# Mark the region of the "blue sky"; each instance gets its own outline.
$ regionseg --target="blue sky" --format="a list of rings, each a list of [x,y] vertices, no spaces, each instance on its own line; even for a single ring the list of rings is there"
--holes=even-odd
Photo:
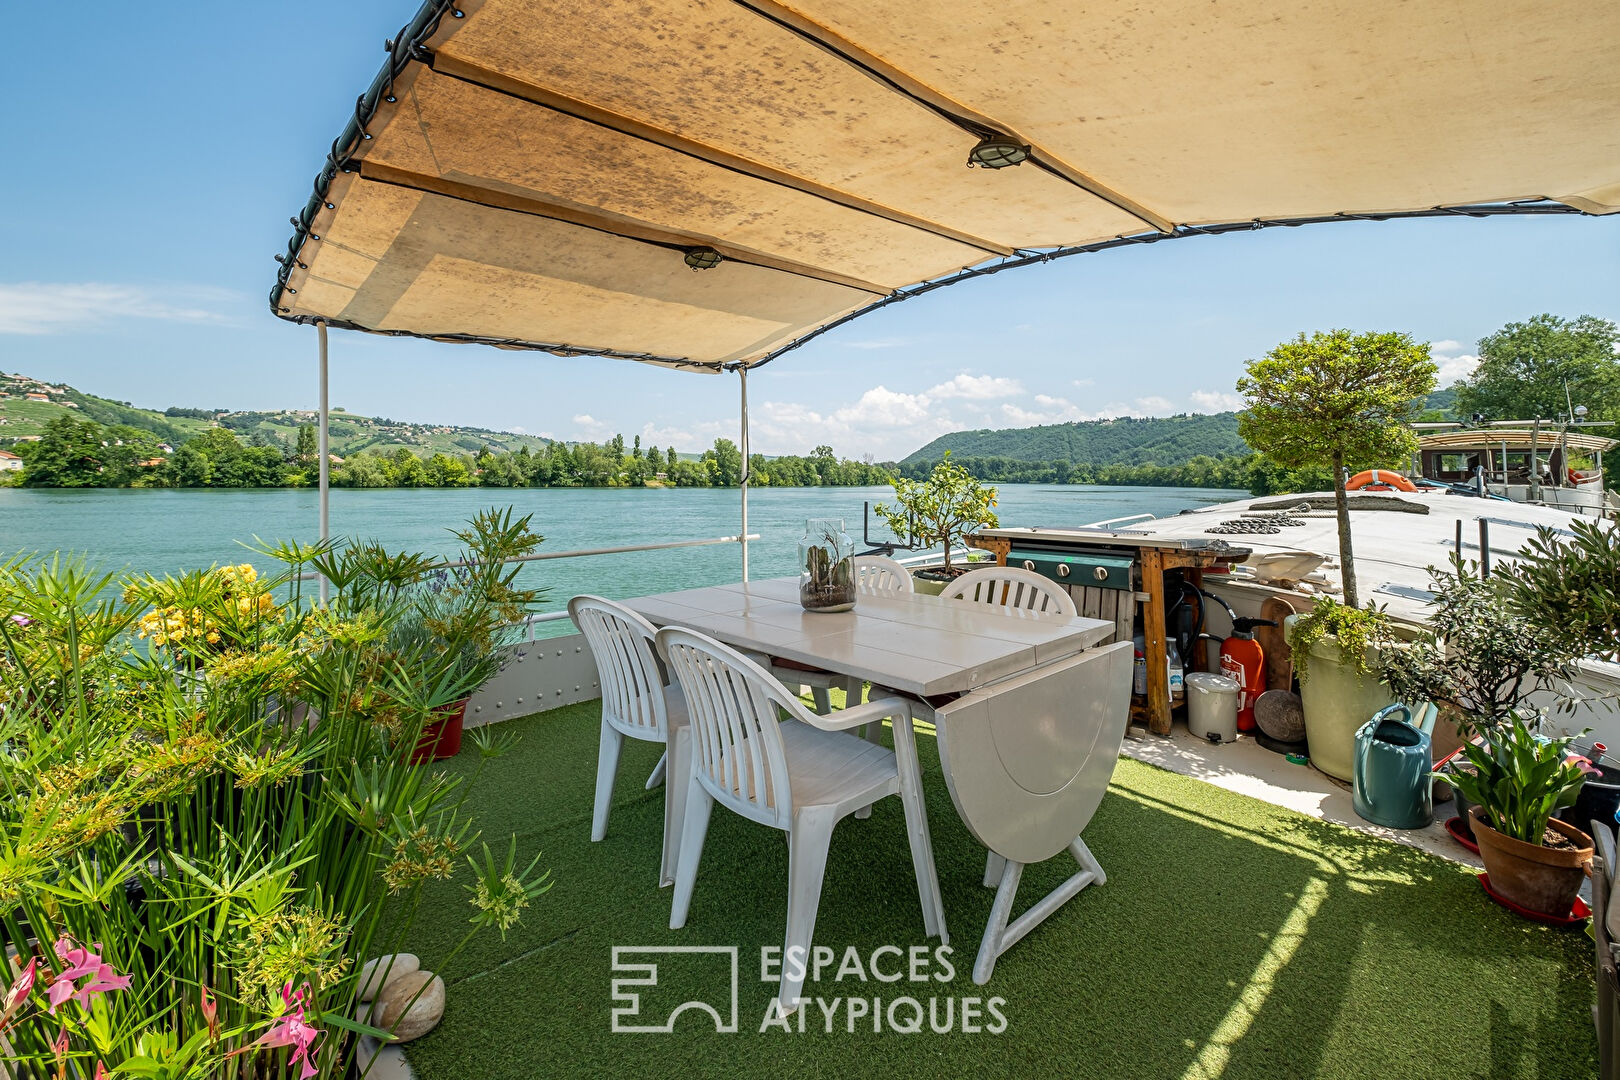
[[[315,403],[314,332],[272,319],[265,301],[292,213],[302,206],[326,148],[383,59],[382,44],[414,12],[414,0],[263,4],[27,4],[7,10],[13,46],[0,70],[0,206],[0,365],[150,407],[307,408]],[[947,430],[1228,407],[1243,362],[1298,331],[1335,326],[1405,330],[1434,343],[1446,375],[1465,373],[1479,336],[1540,311],[1620,318],[1620,215],[1610,219],[1561,218],[1336,225],[1195,239],[1077,258],[962,285],[877,313],[823,337],[750,378],[755,448],[768,453],[802,452],[823,441],[850,456],[896,457]],[[736,429],[736,380],[661,371],[616,360],[577,360],[334,332],[332,401],[355,412],[596,439],[618,432],[693,450]]]

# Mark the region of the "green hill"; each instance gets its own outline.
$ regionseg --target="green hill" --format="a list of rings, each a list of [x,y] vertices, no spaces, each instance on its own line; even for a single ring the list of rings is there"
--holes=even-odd
[[[66,414],[108,425],[123,425],[149,432],[161,440],[176,445],[211,427],[224,427],[247,441],[288,448],[295,446],[299,426],[316,423],[314,410],[285,410],[262,412],[172,407],[162,412],[92,395],[60,383],[51,383],[24,375],[0,373],[0,446],[39,435],[47,423]],[[403,446],[418,454],[476,452],[485,448],[514,451],[524,446],[537,449],[551,441],[541,437],[451,425],[416,424],[352,414],[336,408],[329,421],[332,452],[341,457],[363,450],[389,452]]]
[[[1137,464],[1178,465],[1198,456],[1215,457],[1250,454],[1250,448],[1238,437],[1236,413],[1227,412],[1212,415],[1196,414],[1149,418],[1121,418],[1047,425],[1026,428],[953,432],[938,438],[903,459],[902,464],[937,461],[948,450],[957,458],[998,458],[1034,462],[1067,461],[1096,465]]]

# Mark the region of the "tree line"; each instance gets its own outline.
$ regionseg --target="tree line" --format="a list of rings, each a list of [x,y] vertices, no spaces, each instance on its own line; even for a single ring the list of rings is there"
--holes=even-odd
[[[156,433],[127,425],[107,425],[66,416],[50,421],[37,441],[18,442],[13,449],[25,462],[21,473],[0,473],[0,481],[28,487],[75,488],[265,488],[311,486],[318,482],[319,453],[314,425],[301,425],[292,446],[272,442],[257,433],[246,441],[225,427],[212,427],[174,446],[162,443]],[[408,448],[365,450],[330,461],[330,481],[334,487],[376,488],[738,486],[742,477],[742,456],[734,441],[721,438],[696,458],[679,456],[674,448],[642,447],[639,435],[628,445],[618,434],[604,444],[551,442],[536,452],[524,447],[514,453],[485,447],[476,453],[419,455]],[[809,456],[750,457],[751,486],[843,486],[888,484],[894,476],[889,466],[837,458],[830,447],[818,446]]]
[[[1064,460],[1026,461],[1005,457],[952,456],[951,460],[984,482],[1205,488],[1249,491],[1256,496],[1330,488],[1332,480],[1326,469],[1286,469],[1256,454],[1215,456],[1200,455],[1178,465],[1138,464],[1097,464]],[[909,461],[895,467],[899,475],[912,480],[926,478],[938,461]]]

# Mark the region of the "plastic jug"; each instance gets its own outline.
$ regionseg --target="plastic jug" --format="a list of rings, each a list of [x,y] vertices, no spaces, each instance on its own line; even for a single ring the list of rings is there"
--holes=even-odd
[[[1187,696],[1187,715],[1188,729],[1194,736],[1216,742],[1231,742],[1237,737],[1238,698],[1241,689],[1235,680],[1227,676],[1204,672],[1186,673],[1184,682]]]
[[[1376,713],[1356,734],[1353,764],[1353,805],[1359,817],[1390,828],[1413,829],[1425,827],[1433,821],[1431,738],[1437,709],[1429,703],[1419,708],[1419,720],[1413,724],[1411,711],[1399,702]]]

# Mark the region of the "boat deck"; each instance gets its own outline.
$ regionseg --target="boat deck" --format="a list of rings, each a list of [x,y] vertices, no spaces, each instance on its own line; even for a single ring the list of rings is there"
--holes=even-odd
[[[1178,721],[1169,738],[1142,736],[1127,739],[1121,753],[1134,759],[1324,821],[1401,843],[1476,869],[1483,869],[1480,859],[1451,838],[1443,823],[1455,814],[1454,802],[1437,803],[1434,825],[1418,830],[1390,829],[1365,820],[1355,813],[1350,785],[1330,777],[1310,766],[1291,763],[1282,755],[1266,750],[1251,738],[1240,735],[1236,742],[1216,744],[1195,737]]]

